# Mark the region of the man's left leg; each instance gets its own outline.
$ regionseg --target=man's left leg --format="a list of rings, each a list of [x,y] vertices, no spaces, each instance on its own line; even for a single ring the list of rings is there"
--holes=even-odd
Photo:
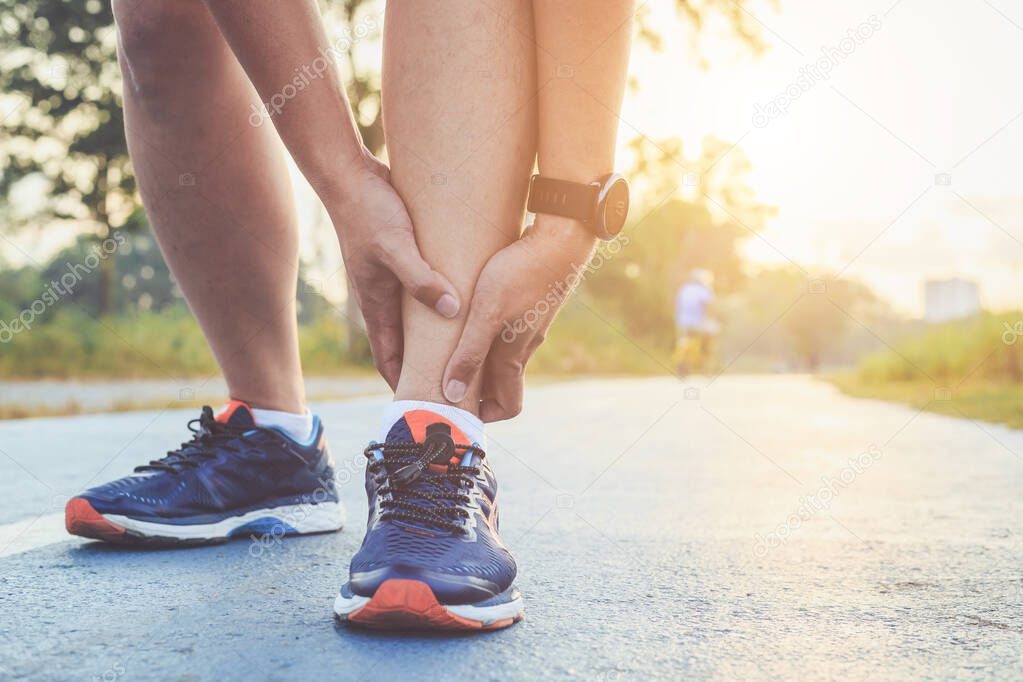
[[[470,0],[420,1],[387,5],[383,89],[385,128],[394,185],[406,201],[422,255],[455,286],[462,301],[470,301],[480,271],[491,256],[520,235],[525,206],[525,194],[536,150],[535,52],[531,3],[520,0],[480,3]],[[458,405],[446,401],[440,387],[444,369],[461,333],[468,305],[456,320],[443,320],[406,294],[404,302],[405,354],[394,402],[384,414],[378,447],[371,448],[367,479],[371,507],[381,510],[371,516],[364,544],[351,563],[350,579],[334,604],[341,621],[373,626],[486,629],[508,626],[522,617],[522,602],[513,584],[516,564],[497,533],[496,480],[486,460],[483,426],[478,416],[480,392],[478,381],[467,387]]]

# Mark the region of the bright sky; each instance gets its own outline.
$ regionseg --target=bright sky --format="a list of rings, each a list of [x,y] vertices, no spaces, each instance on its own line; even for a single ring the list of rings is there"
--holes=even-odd
[[[1018,164],[1023,144],[1023,94],[1018,67],[1023,63],[1023,3],[1000,0],[944,3],[909,0],[858,3],[782,0],[779,12],[766,2],[749,8],[771,49],[757,59],[746,55],[735,43],[712,36],[703,38],[711,69],[699,70],[685,44],[667,44],[662,55],[635,54],[632,71],[641,79],[641,91],[626,102],[622,135],[628,138],[637,129],[654,138],[681,136],[691,156],[707,133],[739,144],[752,163],[752,184],[760,200],[778,206],[779,212],[759,238],[749,240],[747,252],[753,263],[772,264],[793,260],[805,266],[825,266],[861,279],[906,313],[921,313],[923,281],[928,278],[958,276],[980,281],[983,304],[994,309],[1023,306],[1020,282],[1023,275],[1023,191]],[[756,104],[765,105],[800,77],[800,69],[818,60],[824,48],[841,48],[849,30],[865,25],[866,38],[837,60],[828,79],[816,82],[789,105],[787,114],[753,125]],[[650,2],[660,27],[671,20],[670,2]],[[936,174],[949,173],[952,184],[936,184]]]

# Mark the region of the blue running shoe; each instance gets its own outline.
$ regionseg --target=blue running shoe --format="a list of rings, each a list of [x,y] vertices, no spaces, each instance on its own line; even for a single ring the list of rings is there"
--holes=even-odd
[[[367,531],[361,547],[351,561],[349,581],[341,588],[333,608],[341,623],[381,628],[487,630],[507,627],[523,618],[522,598],[513,584],[517,565],[498,535],[497,483],[481,448],[470,443],[455,425],[431,411],[417,410],[406,413],[390,430],[384,444],[372,444],[364,451],[369,461],[366,477],[369,511]]]
[[[308,443],[298,443],[276,429],[257,427],[247,404],[235,400],[217,417],[209,406],[203,407],[201,416],[188,423],[194,437],[162,458],[136,468],[134,474],[88,490],[68,502],[65,512],[68,533],[116,543],[169,544],[201,544],[225,541],[237,536],[270,534],[283,535],[336,531],[342,527],[343,515],[335,487],[333,464],[318,416],[314,421],[313,434]]]

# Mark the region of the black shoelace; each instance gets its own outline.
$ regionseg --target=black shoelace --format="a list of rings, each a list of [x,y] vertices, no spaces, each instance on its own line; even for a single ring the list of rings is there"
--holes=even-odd
[[[192,439],[182,444],[179,449],[168,451],[164,458],[151,461],[147,464],[136,467],[134,472],[155,471],[165,471],[177,473],[189,467],[196,468],[205,460],[214,459],[222,449],[239,453],[238,440],[247,441],[245,433],[260,429],[255,426],[233,426],[216,422],[211,406],[203,406],[200,417],[188,421],[188,428],[194,434]]]
[[[470,504],[471,498],[465,491],[476,486],[474,477],[480,476],[480,467],[451,463],[451,458],[457,455],[460,460],[468,451],[485,458],[485,452],[478,447],[454,443],[448,435],[442,437],[428,436],[423,443],[392,443],[371,445],[363,451],[369,460],[368,470],[382,486],[377,490],[381,500],[381,519],[400,520],[459,534],[467,533],[460,520],[468,517],[470,513],[460,506]],[[430,469],[430,464],[442,464],[446,466],[444,473]],[[378,451],[384,456],[382,460],[374,457]]]

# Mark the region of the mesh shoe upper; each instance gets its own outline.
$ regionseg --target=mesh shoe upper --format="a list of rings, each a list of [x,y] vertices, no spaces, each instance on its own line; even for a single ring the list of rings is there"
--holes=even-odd
[[[444,418],[430,412],[419,410],[408,413],[391,428],[384,444],[367,447],[366,489],[369,500],[368,528],[362,546],[352,560],[350,585],[353,593],[370,597],[385,579],[418,579],[428,583],[438,599],[445,603],[474,603],[500,593],[512,585],[516,572],[515,560],[499,538],[496,504],[497,483],[482,451],[465,442],[464,434]]]
[[[234,514],[262,507],[337,500],[333,467],[320,422],[316,421],[316,434],[308,445],[299,444],[277,430],[257,427],[247,406],[235,401],[224,414],[214,419],[211,407],[204,407],[201,416],[189,423],[193,438],[163,458],[136,468],[134,474],[90,489],[78,496],[87,500],[97,512],[172,523],[176,520],[192,522],[213,522]]]

